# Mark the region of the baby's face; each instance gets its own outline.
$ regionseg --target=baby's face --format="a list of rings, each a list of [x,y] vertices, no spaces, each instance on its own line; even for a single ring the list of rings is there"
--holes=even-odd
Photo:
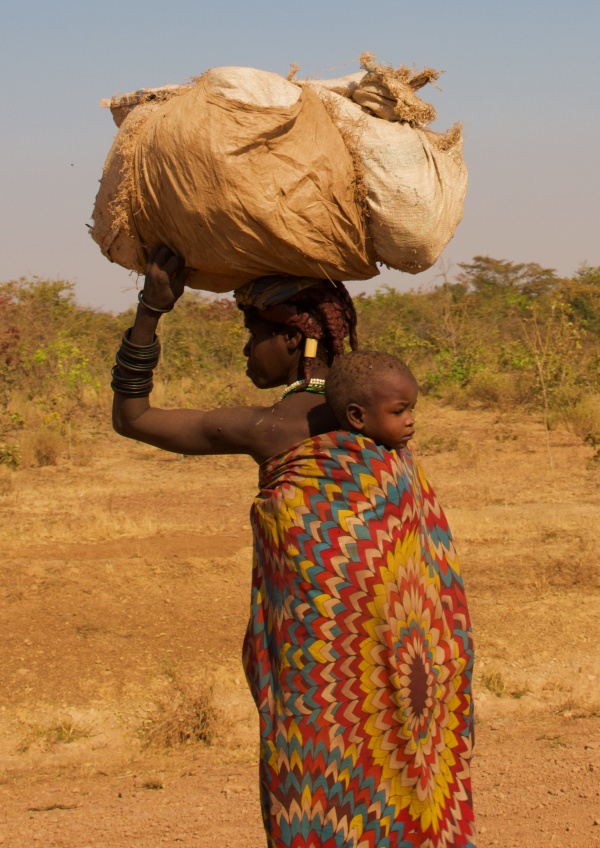
[[[363,407],[363,425],[361,432],[379,444],[391,449],[399,450],[405,447],[413,436],[415,427],[414,410],[418,394],[417,384],[411,376],[402,373],[386,372],[377,381],[377,388],[371,401]]]

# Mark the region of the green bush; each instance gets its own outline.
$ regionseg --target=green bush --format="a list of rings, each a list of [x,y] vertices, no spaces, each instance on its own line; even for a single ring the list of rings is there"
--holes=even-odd
[[[523,406],[542,410],[547,424],[560,421],[581,433],[598,431],[586,400],[600,393],[600,269],[582,265],[571,278],[564,279],[534,263],[523,264],[477,256],[439,286],[405,292],[384,288],[372,295],[355,297],[360,345],[396,354],[412,367],[423,392],[457,405]],[[95,414],[105,415],[110,400],[109,375],[122,331],[134,321],[132,308],[119,316],[78,306],[72,282],[23,277],[0,285],[0,439],[7,444],[24,444],[27,430],[45,428],[56,442],[71,442],[71,432]],[[232,299],[215,300],[196,292],[187,292],[174,310],[161,320],[162,359],[156,373],[156,399],[166,406],[210,406],[269,402],[272,398],[254,389],[245,376],[243,348],[246,337],[241,314]],[[38,462],[31,447],[27,448],[33,462]]]

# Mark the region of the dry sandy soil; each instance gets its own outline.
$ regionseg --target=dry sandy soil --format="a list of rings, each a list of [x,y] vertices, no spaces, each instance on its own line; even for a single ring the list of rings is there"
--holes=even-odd
[[[0,847],[5,848],[122,848],[171,846],[264,846],[257,791],[257,748],[255,718],[241,667],[240,654],[248,607],[251,543],[247,512],[256,487],[256,467],[246,458],[183,458],[125,441],[104,429],[83,439],[70,463],[0,474],[2,637],[0,671]],[[416,449],[448,513],[461,556],[475,630],[477,653],[475,688],[477,728],[474,786],[480,848],[600,847],[600,569],[597,552],[600,463],[590,463],[594,451],[566,432],[550,432],[550,453],[541,423],[531,418],[452,410],[428,403],[421,408]]]

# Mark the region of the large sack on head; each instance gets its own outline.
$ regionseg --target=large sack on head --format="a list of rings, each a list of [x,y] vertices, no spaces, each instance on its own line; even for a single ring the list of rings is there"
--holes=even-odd
[[[355,197],[355,172],[353,159],[317,93],[306,87],[301,88],[276,75],[251,69],[223,68],[210,71],[194,84],[169,91],[132,109],[123,121],[106,163],[93,215],[92,235],[108,258],[143,274],[148,250],[157,242],[165,243],[197,271],[188,280],[188,286],[226,292],[256,277],[276,273],[337,279],[368,279],[378,273],[363,212]]]
[[[93,226],[89,232],[100,247],[104,255],[112,261],[130,270],[144,273],[147,262],[147,253],[138,236],[133,218],[130,200],[134,187],[134,176],[132,162],[136,141],[141,128],[149,117],[160,105],[155,99],[144,102],[118,104],[112,114],[120,129],[112,145],[104,165],[102,177],[93,212]]]
[[[387,265],[414,274],[431,267],[441,254],[462,218],[468,179],[462,152],[462,134],[459,124],[442,135],[428,130],[427,125],[436,117],[432,105],[423,102],[415,93],[428,82],[434,82],[440,74],[429,68],[418,74],[404,67],[396,69],[374,65],[370,54],[361,57],[367,73],[333,80],[310,82],[326,104],[331,115],[360,164],[367,195],[370,230],[377,258]]]

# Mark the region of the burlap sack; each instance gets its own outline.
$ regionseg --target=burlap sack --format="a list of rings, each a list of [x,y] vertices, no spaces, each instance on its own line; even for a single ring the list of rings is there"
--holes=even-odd
[[[367,196],[370,232],[377,258],[388,266],[413,274],[426,270],[437,260],[461,221],[468,180],[462,153],[462,134],[459,125],[442,135],[425,129],[436,116],[433,107],[419,98],[415,92],[439,77],[439,72],[430,68],[418,73],[403,66],[397,69],[376,65],[371,54],[364,54],[361,60],[365,73],[324,81],[306,81],[322,98],[331,116],[359,161]]]
[[[363,213],[355,198],[355,174],[352,158],[318,95],[308,88],[301,88],[276,75],[251,69],[223,68],[210,71],[192,86],[182,87],[133,108],[125,118],[108,157],[94,209],[92,235],[108,258],[143,274],[149,248],[160,241],[185,258],[187,266],[197,269],[187,282],[192,287],[224,292],[270,272],[337,279],[368,279],[378,273]]]
[[[120,129],[112,145],[104,165],[102,177],[93,212],[93,226],[90,233],[108,259],[132,271],[144,273],[147,262],[147,253],[138,236],[133,218],[130,200],[134,185],[133,166],[132,162],[136,141],[145,122],[160,106],[160,101],[150,100],[146,102],[134,104],[128,103],[114,107],[113,116]]]

